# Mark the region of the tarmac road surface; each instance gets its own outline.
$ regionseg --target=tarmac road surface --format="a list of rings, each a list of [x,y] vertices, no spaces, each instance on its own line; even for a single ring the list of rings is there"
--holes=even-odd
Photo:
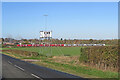
[[[18,79],[19,78],[23,79],[27,78],[26,79],[28,78],[28,80],[33,79],[45,80],[46,79],[59,80],[59,79],[63,80],[61,79],[68,80],[86,80],[88,79],[81,78],[81,77],[66,73],[55,70],[41,66],[40,66],[30,63],[14,58],[11,57],[3,54],[1,54],[0,55],[2,55],[2,78],[7,80],[8,79],[12,79],[10,80],[14,79]]]

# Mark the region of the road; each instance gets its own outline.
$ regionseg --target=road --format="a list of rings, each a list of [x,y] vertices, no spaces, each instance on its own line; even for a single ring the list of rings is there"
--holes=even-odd
[[[4,80],[6,79],[15,78],[19,78],[23,79],[27,78],[32,79],[40,79],[38,80],[52,79],[56,80],[61,79],[65,79],[67,80],[67,79],[71,80],[69,79],[78,80],[86,80],[86,79],[70,74],[62,72],[48,68],[40,66],[30,63],[17,59],[11,57],[6,55],[2,54],[2,76]]]

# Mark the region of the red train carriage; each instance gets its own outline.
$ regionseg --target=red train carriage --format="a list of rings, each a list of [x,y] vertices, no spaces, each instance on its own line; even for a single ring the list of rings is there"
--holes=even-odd
[[[20,44],[22,45],[19,44],[16,46],[21,47],[28,47],[35,46],[33,47],[45,46],[45,47],[52,46],[52,47],[57,46],[55,47],[59,46],[62,46],[63,48],[64,44]]]

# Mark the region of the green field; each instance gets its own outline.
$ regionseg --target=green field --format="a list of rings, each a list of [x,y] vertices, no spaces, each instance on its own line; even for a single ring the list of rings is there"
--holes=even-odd
[[[32,52],[37,52],[41,54],[49,54],[53,56],[62,56],[62,55],[65,55],[65,56],[77,56],[77,55],[80,55],[81,52],[80,52],[81,47],[51,47],[51,48],[50,47],[42,47],[40,48],[40,47],[20,47],[20,48],[6,48],[6,49],[16,49],[16,50],[32,51]],[[52,53],[52,54],[51,54]]]

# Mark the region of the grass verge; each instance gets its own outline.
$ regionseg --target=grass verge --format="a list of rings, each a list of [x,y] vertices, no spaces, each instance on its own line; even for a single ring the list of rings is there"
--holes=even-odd
[[[118,78],[118,73],[114,72],[107,71],[103,72],[103,71],[91,68],[87,67],[83,66],[85,67],[81,66],[77,66],[66,64],[58,63],[45,60],[43,61],[39,62],[41,61],[37,62],[32,62],[32,63],[44,66],[50,68],[62,71],[73,74],[83,77],[90,78]]]

